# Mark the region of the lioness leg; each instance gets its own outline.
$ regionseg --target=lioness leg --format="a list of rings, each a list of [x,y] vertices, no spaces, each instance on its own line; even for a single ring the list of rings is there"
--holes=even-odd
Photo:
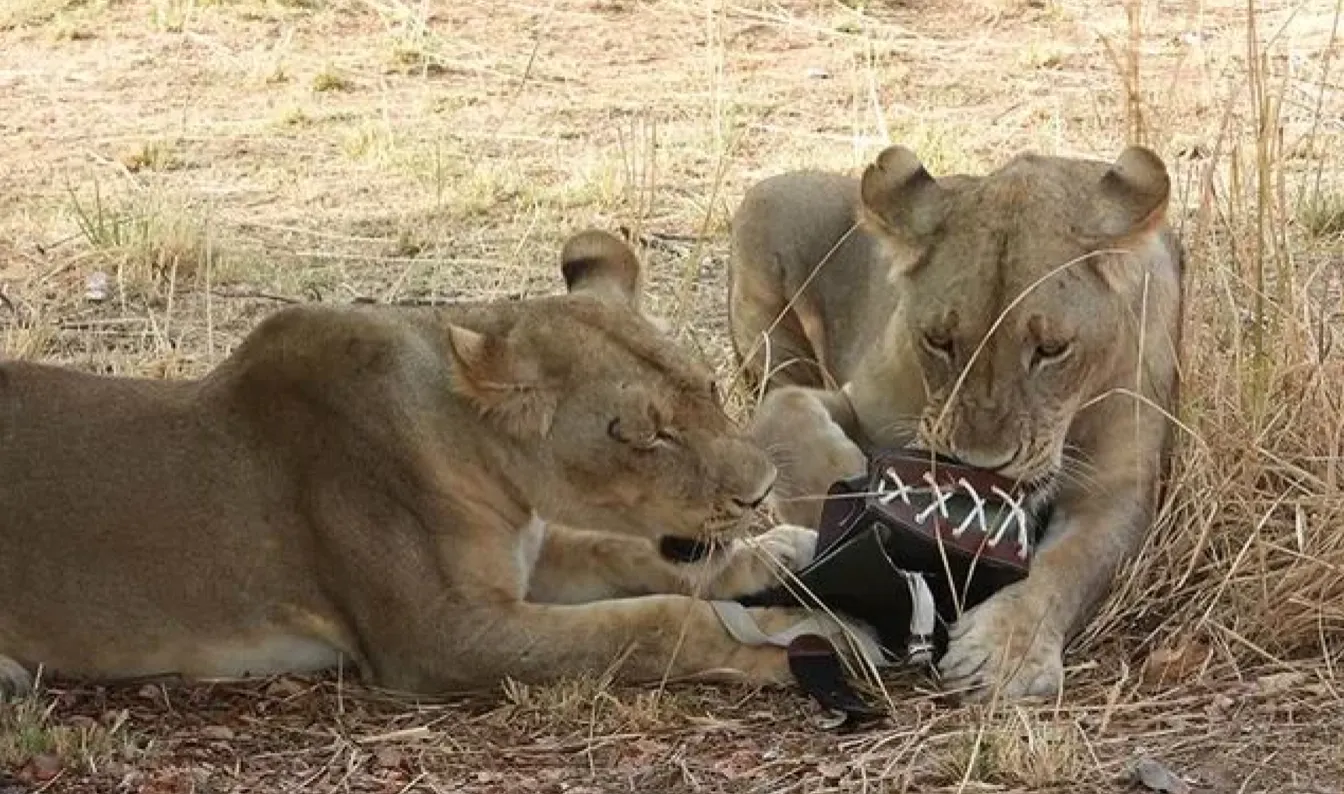
[[[827,403],[845,399],[839,393],[792,387],[769,391],[757,410],[750,429],[752,439],[769,453],[779,473],[771,499],[777,513],[784,522],[814,528],[818,526],[824,499],[830,486],[837,481],[863,473],[866,467],[866,458],[834,415],[837,411]]]
[[[741,364],[746,384],[754,390],[765,384],[767,388],[790,385],[821,388],[830,384],[817,343],[822,333],[821,315],[806,292],[790,306],[782,279],[776,278],[774,269],[737,267],[732,273],[729,301],[731,337],[737,359]]]
[[[680,594],[712,599],[729,599],[762,591],[778,581],[784,570],[795,572],[811,562],[815,550],[816,532],[805,527],[781,525],[750,539],[734,539],[727,546],[696,562],[677,562],[664,557],[654,543],[644,538],[583,530],[556,524],[548,524],[541,552],[529,583],[528,600],[544,603],[585,603],[603,599],[650,594]]]
[[[442,691],[493,683],[506,676],[522,681],[539,682],[613,672],[615,679],[631,682],[652,682],[667,677],[703,676],[715,679],[750,681],[756,683],[787,683],[791,677],[784,648],[743,644],[730,636],[708,602],[678,595],[654,595],[573,605],[539,604],[520,602],[477,607],[466,620],[460,613],[449,616],[437,638],[422,638],[416,645],[406,645],[404,637],[391,638],[394,644],[380,644],[371,661],[379,680],[393,688],[414,691]],[[767,631],[782,630],[806,617],[803,611],[771,608],[751,610],[753,618]]]

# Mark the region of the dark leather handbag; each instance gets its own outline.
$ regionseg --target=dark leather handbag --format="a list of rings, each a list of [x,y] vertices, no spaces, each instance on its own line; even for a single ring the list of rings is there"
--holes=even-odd
[[[885,449],[872,456],[866,474],[832,485],[820,520],[817,554],[808,566],[773,588],[738,600],[744,606],[800,606],[824,609],[865,622],[876,631],[886,664],[925,664],[936,661],[946,650],[948,628],[959,614],[1028,575],[1033,547],[1049,516],[1030,510],[1012,480],[924,452]],[[789,644],[791,668],[804,689],[825,706],[859,720],[877,715],[847,685],[840,662],[829,640],[813,633],[794,637]]]

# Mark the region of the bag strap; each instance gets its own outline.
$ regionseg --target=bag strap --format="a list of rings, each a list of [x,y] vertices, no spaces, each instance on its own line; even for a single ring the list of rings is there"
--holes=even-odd
[[[791,671],[802,689],[823,707],[842,718],[834,727],[864,723],[885,715],[885,710],[867,703],[852,687],[845,677],[842,662],[833,642],[836,638],[846,643],[871,669],[891,667],[892,661],[875,640],[839,617],[815,610],[806,618],[784,630],[771,634],[764,632],[752,617],[747,607],[736,601],[715,600],[710,603],[728,633],[741,643],[748,645],[774,645],[786,648]],[[934,597],[925,577],[918,573],[897,569],[909,590],[911,607],[905,664],[924,665],[932,658],[937,615]]]

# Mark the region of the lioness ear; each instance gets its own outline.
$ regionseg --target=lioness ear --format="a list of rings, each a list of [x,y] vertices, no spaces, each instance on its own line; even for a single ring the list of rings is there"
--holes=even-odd
[[[928,172],[913,151],[895,144],[881,152],[873,163],[866,168],[861,179],[860,194],[865,219],[880,232],[908,245],[916,245],[938,228],[944,217],[946,192]]]
[[[1108,238],[1121,240],[1143,236],[1157,227],[1164,219],[1170,195],[1170,180],[1163,161],[1151,150],[1140,146],[1130,146],[1124,150],[1100,180],[1099,189],[1101,200],[1098,205],[1095,233]]]
[[[528,358],[519,354],[514,344],[499,336],[483,334],[460,326],[449,324],[447,331],[453,390],[477,408],[483,417],[497,424],[506,432],[519,437],[533,437],[547,434],[556,408],[553,392],[541,382],[540,368]]]
[[[615,236],[601,230],[591,229],[574,234],[564,244],[561,254],[561,270],[570,293],[587,292],[609,300],[618,301],[637,308],[642,290],[642,269],[638,258],[630,246]]]
[[[1130,146],[1124,150],[1097,184],[1098,198],[1085,232],[1102,246],[1109,248],[1141,248],[1151,243],[1151,235],[1164,222],[1170,195],[1170,180],[1163,161],[1151,150],[1140,146]],[[1143,274],[1137,257],[1106,257],[1094,260],[1094,268],[1111,288],[1124,292],[1137,285]]]

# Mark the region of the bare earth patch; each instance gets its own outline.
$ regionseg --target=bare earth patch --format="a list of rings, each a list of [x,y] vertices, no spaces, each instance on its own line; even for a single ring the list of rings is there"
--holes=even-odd
[[[725,317],[727,217],[754,180],[800,165],[855,171],[891,140],[914,147],[933,171],[989,168],[1021,149],[1112,158],[1129,139],[1154,145],[1171,167],[1189,256],[1184,410],[1178,462],[1157,532],[1066,661],[1074,667],[1061,703],[1031,708],[952,708],[923,675],[893,675],[891,720],[851,736],[821,731],[801,695],[720,687],[610,688],[593,681],[475,693],[431,704],[394,699],[338,679],[94,688],[57,680],[32,699],[0,706],[0,792],[86,792],[1109,791],[1126,788],[1134,762],[1155,757],[1194,791],[1339,792],[1344,784],[1339,668],[1344,652],[1344,521],[1340,458],[1344,444],[1344,370],[1339,353],[1344,211],[1336,5],[1327,2],[1087,3],[1080,0],[774,0],[570,0],[488,3],[367,0],[3,0],[0,16],[0,355],[56,361],[94,371],[173,377],[201,374],[268,311],[286,301],[445,300],[554,292],[559,240],[581,226],[626,227],[647,247],[656,309],[732,383]]]

